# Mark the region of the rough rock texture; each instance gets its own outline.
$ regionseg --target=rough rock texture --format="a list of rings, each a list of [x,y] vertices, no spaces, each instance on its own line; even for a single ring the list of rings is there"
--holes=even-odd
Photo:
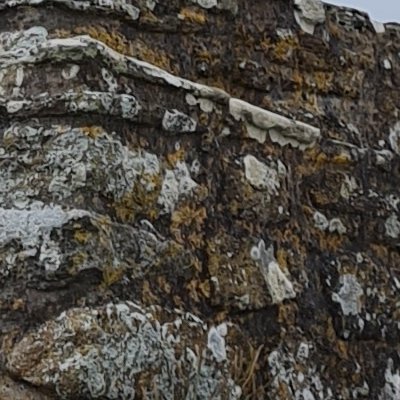
[[[336,400],[359,399],[398,400],[400,396],[400,112],[400,25],[374,23],[363,13],[310,0],[85,0],[0,0],[0,399],[211,399]]]

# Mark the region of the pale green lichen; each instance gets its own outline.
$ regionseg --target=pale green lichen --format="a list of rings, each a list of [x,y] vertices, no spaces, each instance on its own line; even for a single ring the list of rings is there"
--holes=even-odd
[[[174,313],[164,313],[168,321],[159,321],[156,316],[162,311],[157,307],[143,308],[131,302],[125,302],[97,308],[79,308],[70,310],[25,336],[14,348],[8,359],[8,370],[23,380],[32,384],[45,386],[56,391],[60,399],[69,399],[87,397],[94,399],[133,399],[139,396],[149,400],[161,398],[171,400],[179,398],[214,400],[239,399],[240,389],[229,375],[226,353],[221,356],[219,346],[217,356],[214,343],[210,351],[207,347],[207,325],[196,316],[176,310]],[[226,325],[219,325],[219,335],[226,335],[227,331]],[[215,328],[211,328],[208,341],[213,334]],[[140,387],[135,381],[140,381]]]

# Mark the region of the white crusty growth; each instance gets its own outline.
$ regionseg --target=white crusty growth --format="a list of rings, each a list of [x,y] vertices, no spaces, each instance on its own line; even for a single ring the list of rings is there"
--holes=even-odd
[[[251,185],[257,189],[267,191],[270,196],[277,195],[280,187],[280,183],[279,179],[278,172],[264,163],[260,161],[255,157],[251,155],[246,155],[244,158],[245,176]]]
[[[273,250],[272,246],[268,249],[265,248],[265,244],[263,240],[260,240],[259,244],[251,249],[251,256],[259,265],[263,276],[266,282],[273,303],[278,304],[282,302],[286,299],[291,299],[296,297],[296,294],[294,290],[293,285],[282,271],[273,254]]]
[[[351,274],[345,274],[340,277],[340,281],[342,285],[338,293],[332,293],[332,300],[339,303],[341,307],[343,314],[347,316],[352,315],[357,315],[361,310],[361,297],[364,293],[362,288],[360,284],[355,276]]]

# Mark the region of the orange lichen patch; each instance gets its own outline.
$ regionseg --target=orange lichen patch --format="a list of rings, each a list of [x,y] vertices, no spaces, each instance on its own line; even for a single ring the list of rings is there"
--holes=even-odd
[[[152,24],[150,25],[158,24],[160,21],[160,19],[153,13],[149,10],[147,9],[142,9],[140,15],[140,22],[146,24]]]
[[[317,238],[319,244],[320,250],[334,251],[338,250],[343,244],[344,238],[338,234],[321,232],[321,231],[314,230],[314,232],[313,232]]]
[[[278,248],[276,255],[277,261],[279,265],[282,269],[287,269],[287,255],[285,250],[281,248],[279,250]]]
[[[150,63],[170,72],[174,73],[178,73],[177,67],[173,65],[173,61],[171,58],[166,52],[161,49],[153,49],[147,46],[143,41],[139,40],[134,41],[129,43],[129,50],[128,54],[134,57],[136,57],[142,60]]]
[[[20,298],[15,298],[11,306],[11,309],[14,311],[24,310],[26,305],[26,303],[24,299]]]
[[[289,59],[292,55],[294,50],[299,47],[299,43],[297,38],[289,36],[287,37],[282,38],[272,45],[272,53],[278,61],[285,61]]]
[[[200,299],[198,291],[198,281],[194,279],[193,279],[185,287],[188,292],[190,297],[196,302],[200,302]]]
[[[148,282],[147,280],[143,282],[142,291],[142,295],[141,297],[145,305],[146,304],[154,304],[158,302],[159,301],[157,297],[153,292],[151,289],[151,287],[149,281]]]
[[[81,229],[80,229],[74,232],[74,238],[78,243],[82,244],[86,244],[91,237],[91,233],[88,232]]]
[[[71,32],[65,29],[57,29],[54,31],[54,35],[58,38],[66,38],[70,36],[71,36]]]
[[[164,292],[168,294],[171,294],[172,289],[171,285],[163,275],[161,275],[157,277],[157,284],[160,289]]]
[[[125,272],[125,268],[117,268],[111,265],[108,265],[103,268],[102,273],[102,281],[100,286],[104,289],[109,287],[118,282],[121,280]]]
[[[209,280],[205,280],[207,281],[199,282],[198,287],[199,290],[204,297],[209,298],[211,294],[211,287],[210,282]]]
[[[373,253],[375,255],[382,260],[387,260],[389,256],[389,249],[385,246],[384,245],[371,243],[369,246]]]
[[[270,50],[272,45],[271,44],[271,40],[268,38],[263,38],[259,43],[260,48],[264,51],[266,52]]]
[[[351,155],[347,152],[343,151],[338,154],[330,155],[332,156],[326,154],[322,151],[319,148],[315,147],[304,152],[304,162],[295,167],[297,172],[304,176],[308,176],[324,168],[329,165],[333,165],[336,167],[341,166],[345,167],[352,163]]]
[[[332,193],[328,194],[329,193],[320,192],[322,191],[312,189],[309,193],[311,198],[315,205],[323,208],[325,206],[332,204],[332,196],[331,198]]]
[[[139,39],[132,41],[129,40],[124,36],[118,32],[114,31],[110,31],[98,26],[81,26],[74,29],[73,33],[82,35],[83,34],[89,35],[93,38],[102,42],[111,48],[122,54],[135,57],[164,69],[170,72],[177,72],[173,65],[169,55],[161,49],[154,50],[148,47],[143,41]],[[66,36],[66,37],[71,35],[66,32],[60,32]]]
[[[302,88],[304,85],[304,74],[303,74],[297,69],[295,70],[294,70],[292,75],[292,79],[291,79],[294,84],[296,89]]]
[[[330,72],[325,72],[319,71],[314,74],[313,80],[316,86],[319,91],[325,93],[332,89],[333,83],[334,73]]]
[[[93,38],[98,40],[120,53],[130,55],[130,49],[128,41],[125,37],[118,32],[107,30],[101,27],[97,26],[82,26],[74,28],[74,33],[82,35],[83,34],[89,35]]]
[[[183,7],[178,15],[179,18],[196,24],[204,24],[206,21],[206,16],[203,10],[198,9],[190,7]]]
[[[183,161],[185,157],[185,151],[183,147],[180,147],[179,149],[172,153],[167,154],[166,157],[167,161],[170,165],[170,166],[174,168],[176,165],[178,161]]]
[[[345,359],[349,359],[348,350],[348,345],[345,341],[341,340],[337,340],[337,346],[336,346],[338,354],[339,354],[341,358]]]
[[[176,240],[181,243],[186,240],[192,248],[200,248],[204,242],[204,233],[202,228],[207,215],[206,209],[204,207],[196,208],[191,204],[187,204],[174,211],[171,217],[171,224],[170,229],[171,233]]]
[[[99,126],[88,126],[86,127],[82,127],[80,128],[82,132],[82,133],[91,138],[94,139],[100,135],[103,131],[103,128]]]
[[[339,154],[332,157],[330,161],[332,162],[330,163],[341,165],[347,165],[352,162],[351,155],[345,152],[343,152]]]
[[[115,213],[118,219],[124,222],[132,222],[137,214],[145,214],[150,220],[154,220],[158,215],[157,201],[158,199],[161,187],[161,177],[158,175],[142,175],[139,182],[134,187],[131,191],[128,192],[114,204]]]
[[[76,252],[71,258],[71,264],[68,270],[68,271],[71,275],[75,275],[81,270],[82,266],[83,265],[84,265],[88,258],[88,254],[83,252]]]
[[[283,303],[278,306],[278,322],[287,326],[293,326],[296,324],[297,316],[297,309],[295,305],[293,304],[285,304]]]

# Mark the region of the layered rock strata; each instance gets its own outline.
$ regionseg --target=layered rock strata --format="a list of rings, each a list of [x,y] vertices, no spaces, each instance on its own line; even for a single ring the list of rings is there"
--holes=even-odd
[[[208,0],[84,0],[2,0],[0,10],[0,399],[336,399],[400,399],[399,239],[400,235],[400,25],[373,22],[362,12],[309,0],[282,1]]]

